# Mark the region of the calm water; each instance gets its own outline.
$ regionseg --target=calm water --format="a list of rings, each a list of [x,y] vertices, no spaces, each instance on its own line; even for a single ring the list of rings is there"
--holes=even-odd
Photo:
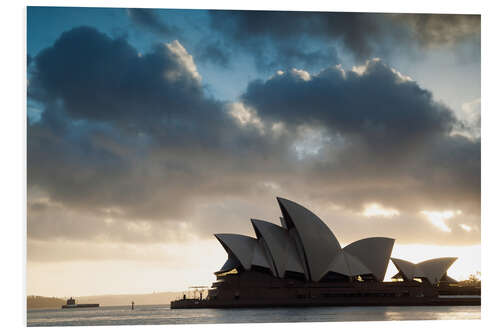
[[[255,309],[170,309],[169,305],[140,305],[131,310],[129,306],[119,306],[94,308],[29,310],[27,314],[27,320],[28,326],[63,326],[96,325],[145,325],[178,324],[237,323],[297,322],[369,321],[394,320],[429,320],[480,319],[480,306],[418,307],[324,307],[306,308],[277,308]]]

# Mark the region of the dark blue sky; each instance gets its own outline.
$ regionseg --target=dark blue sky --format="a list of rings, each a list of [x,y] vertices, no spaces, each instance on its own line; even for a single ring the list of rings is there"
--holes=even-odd
[[[211,15],[207,10],[184,10],[162,9],[151,11],[156,24],[172,29],[163,32],[152,25],[133,19],[129,10],[121,8],[44,7],[27,7],[27,52],[32,57],[56,40],[62,32],[78,26],[91,26],[113,37],[124,37],[140,52],[147,52],[155,43],[164,43],[177,39],[195,58],[197,66],[204,79],[205,89],[217,98],[226,99],[236,99],[244,90],[249,81],[256,78],[266,78],[275,71],[295,67],[312,72],[316,72],[329,65],[341,64],[346,68],[362,64],[369,58],[380,57],[402,72],[417,80],[454,108],[460,108],[462,104],[480,95],[480,52],[478,38],[464,38],[457,36],[441,40],[422,42],[413,34],[403,32],[409,27],[395,26],[402,31],[390,36],[387,32],[388,28],[373,28],[374,25],[383,27],[387,24],[377,22],[365,25],[373,30],[380,30],[380,36],[366,31],[359,35],[367,34],[366,40],[359,41],[356,33],[339,33],[326,24],[311,28],[309,33],[290,32],[293,41],[279,42],[279,30],[264,32],[254,29],[249,31],[248,38],[239,38],[245,33],[233,33],[234,25],[225,15]],[[281,17],[269,17],[269,23],[259,17],[247,19],[238,29],[272,23],[272,26],[279,26]],[[296,22],[297,18],[281,20],[287,24]],[[352,24],[347,20],[341,20],[343,24]],[[369,44],[369,47],[361,47],[357,44]],[[450,88],[450,82],[456,83]],[[372,19],[368,21],[382,21]]]
[[[216,38],[217,33],[211,32],[208,12],[203,10],[179,10],[171,9],[155,10],[154,14],[160,24],[173,27],[172,31],[162,33],[149,26],[133,21],[127,10],[122,8],[92,8],[70,7],[28,7],[27,22],[27,51],[30,56],[34,56],[43,49],[51,45],[63,32],[79,26],[92,26],[112,37],[124,37],[141,53],[147,52],[155,43],[164,43],[177,39],[192,53],[198,46],[199,53],[203,53],[199,45],[208,38]],[[216,66],[221,63],[206,61],[196,64],[206,79],[204,83],[208,93],[214,94],[221,98],[236,98],[243,90],[248,81],[255,78],[258,74],[250,58],[242,54],[235,54],[232,60],[233,64],[230,69],[225,66]],[[233,66],[238,66],[238,71],[233,70]]]

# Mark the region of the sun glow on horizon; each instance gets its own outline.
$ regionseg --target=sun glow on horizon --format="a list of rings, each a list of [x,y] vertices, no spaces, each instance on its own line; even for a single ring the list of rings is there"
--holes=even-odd
[[[227,258],[227,254],[217,241],[210,239],[205,240],[194,240],[180,244],[170,244],[159,247],[153,246],[135,247],[138,256],[127,260],[80,260],[57,262],[32,262],[28,265],[27,284],[27,294],[52,296],[148,293],[154,291],[181,291],[192,285],[208,285],[217,280],[213,273],[221,267]],[[448,272],[450,277],[459,280],[467,279],[469,275],[481,270],[481,244],[462,246],[447,246],[423,244],[400,244],[396,241],[391,256],[416,263],[426,260],[441,257],[458,257],[457,261],[451,266]],[[390,260],[385,279],[387,282],[398,271]],[[158,258],[151,258],[151,254],[158,252]],[[92,243],[81,244],[93,248]],[[73,276],[75,271],[79,272],[78,276]],[[144,260],[143,257],[150,257],[150,260]],[[99,246],[100,251],[104,250]],[[120,279],[115,278],[120,275]]]

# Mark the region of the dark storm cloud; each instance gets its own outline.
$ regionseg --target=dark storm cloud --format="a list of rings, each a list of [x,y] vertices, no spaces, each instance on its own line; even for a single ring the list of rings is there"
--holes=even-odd
[[[43,107],[41,118],[28,126],[28,236],[33,239],[77,239],[82,241],[102,238],[117,242],[158,242],[169,239],[185,239],[191,235],[206,237],[218,231],[251,233],[248,217],[273,219],[279,214],[273,197],[282,196],[307,204],[334,227],[338,214],[328,214],[328,206],[339,205],[353,228],[364,229],[364,218],[357,215],[365,203],[374,201],[401,210],[403,219],[410,216],[415,232],[393,234],[404,241],[415,241],[414,235],[426,234],[429,241],[442,239],[442,234],[424,221],[418,212],[423,209],[462,209],[472,215],[471,221],[479,226],[478,214],[480,167],[480,142],[448,134],[457,122],[447,107],[437,103],[429,92],[379,61],[370,61],[360,74],[329,67],[316,76],[295,70],[249,84],[240,107],[208,98],[203,92],[201,78],[190,55],[179,42],[158,45],[141,55],[123,38],[113,38],[85,26],[65,32],[54,44],[34,57],[28,95]],[[395,218],[386,225],[400,231],[405,221]],[[304,158],[297,155],[297,146],[303,146]],[[471,241],[465,237],[451,240]]]
[[[463,206],[476,213],[480,210],[480,141],[458,136],[449,136],[457,121],[450,109],[434,100],[431,93],[378,60],[369,61],[361,74],[332,67],[308,78],[293,71],[274,76],[266,81],[253,81],[242,98],[245,104],[258,110],[260,116],[270,122],[282,121],[292,131],[306,125],[324,133],[326,143],[320,144],[321,154],[328,157],[319,163],[311,162],[307,181],[312,193],[317,192],[315,200],[323,200],[327,198],[358,211],[364,203],[383,199],[388,204],[407,210],[418,207],[436,207],[435,203],[451,207]],[[339,186],[342,191],[338,192],[331,185]],[[332,183],[323,181],[332,178]]]
[[[141,55],[124,39],[113,39],[89,27],[81,27],[63,33],[53,46],[42,51],[35,57],[36,67],[30,85],[29,93],[32,98],[45,103],[50,109],[42,120],[44,125],[69,127],[69,131],[91,131],[96,127],[101,128],[106,125],[113,129],[123,131],[115,135],[126,135],[124,139],[135,138],[136,142],[151,140],[158,144],[166,145],[184,143],[194,140],[200,149],[218,142],[224,144],[238,146],[238,141],[224,143],[224,136],[237,129],[225,111],[221,103],[204,97],[199,75],[191,57],[179,42],[175,41],[169,44],[158,44],[148,53]],[[80,123],[71,123],[65,117],[71,120]]]
[[[164,46],[158,46],[150,53],[140,56],[124,39],[112,39],[94,29],[85,27],[71,30],[63,34],[52,47],[44,50],[35,58],[36,69],[29,92],[32,97],[44,103],[46,108],[40,121],[28,129],[28,163],[33,166],[28,170],[28,181],[40,184],[56,199],[77,203],[127,206],[138,201],[147,194],[147,184],[138,187],[133,181],[134,177],[132,170],[139,172],[148,172],[148,164],[137,165],[133,158],[141,160],[150,148],[151,142],[165,144],[190,140],[193,131],[202,136],[203,128],[193,129],[191,118],[195,116],[207,123],[221,121],[222,113],[217,103],[203,98],[200,85],[179,56]],[[171,167],[169,172],[174,174],[179,168]],[[189,170],[182,170],[179,174],[187,174]],[[183,178],[179,175],[174,179]]]
[[[318,49],[318,45],[311,45],[308,41],[309,33],[319,30],[316,16],[303,12],[273,12],[251,11],[209,11],[211,27],[222,34],[222,38],[229,40],[235,50],[241,48],[254,56],[257,67],[264,70],[275,69],[277,65],[287,68],[294,66],[308,66],[312,64],[319,66],[329,63],[338,63],[337,53],[334,46]]]
[[[359,138],[377,152],[383,150],[389,153],[395,148],[399,154],[398,145],[410,149],[413,145],[432,140],[434,136],[449,132],[455,122],[452,111],[434,101],[430,92],[421,88],[413,81],[404,82],[386,65],[378,61],[370,61],[362,75],[349,71],[344,73],[341,69],[333,67],[325,70],[310,80],[305,80],[291,72],[281,75],[275,75],[272,79],[265,82],[257,81],[250,83],[246,92],[241,99],[255,108],[265,117],[269,117],[276,121],[283,120],[296,126],[305,123],[327,127],[344,135]]]
[[[28,187],[41,188],[56,203],[63,203],[81,211],[110,212],[101,216],[115,218],[127,218],[134,221],[146,220],[153,223],[178,223],[183,221],[192,201],[198,196],[222,194],[229,189],[237,192],[246,186],[246,180],[230,174],[233,169],[246,170],[250,168],[249,160],[258,161],[269,157],[272,144],[264,145],[264,138],[256,137],[257,130],[238,127],[221,103],[203,96],[200,80],[190,56],[178,42],[157,46],[149,53],[140,56],[124,39],[112,39],[92,28],[82,27],[63,33],[53,46],[42,51],[33,59],[36,66],[28,91],[30,98],[45,105],[40,121],[30,124],[28,131]],[[86,229],[92,234],[107,233],[106,229],[92,228]],[[42,237],[50,235],[41,231],[45,229],[32,227],[33,232]],[[58,223],[65,223],[62,217]],[[225,178],[225,184],[219,184]]]
[[[154,9],[136,8],[127,9],[127,13],[131,20],[138,25],[142,27],[160,35],[167,36],[173,33],[177,33],[179,31],[174,27],[169,25],[161,20],[161,19]]]
[[[112,39],[90,27],[81,27],[63,33],[53,46],[42,51],[36,56],[37,72],[33,79],[34,88],[30,89],[34,94],[41,93],[36,97],[50,101],[63,99],[66,111],[73,119],[81,119],[118,122],[123,126],[133,126],[139,123],[154,124],[159,116],[166,116],[169,108],[185,104],[187,100],[196,102],[203,98],[197,79],[181,64],[182,60],[163,45],[157,45],[152,52],[142,56],[123,39]],[[164,79],[171,72],[172,80],[168,81]],[[35,87],[40,87],[44,91],[37,91]],[[151,99],[156,104],[150,105]]]
[[[323,65],[327,63],[337,63],[333,56],[329,62],[324,62],[324,57],[317,58],[314,54],[302,53],[306,45],[304,39],[335,48],[341,45],[351,52],[357,60],[365,60],[373,55],[382,56],[396,49],[407,52],[414,47],[416,39],[421,46],[448,46],[473,38],[478,39],[480,32],[480,16],[468,15],[432,15],[323,12],[240,11],[210,11],[212,27],[247,51],[255,54],[257,65],[262,68],[271,67],[273,60],[272,52],[276,54],[276,59],[286,66],[289,58],[299,53],[303,63],[315,62]]]
[[[290,40],[289,42],[283,42],[276,48],[277,44],[273,42],[267,44],[269,48],[263,48],[259,50],[260,46],[252,46],[251,49],[253,50],[257,67],[266,70],[271,70],[279,68],[292,68],[296,67],[305,68],[315,68],[325,66],[326,64],[339,63],[340,61],[335,47],[330,46],[318,49],[307,45],[308,44],[300,40],[294,41]]]
[[[414,37],[419,41],[422,46],[430,47],[434,46],[455,44],[470,39],[474,39],[479,41],[480,37],[481,19],[480,15],[437,14],[427,15],[429,14],[395,14],[393,17],[394,20],[409,27]]]

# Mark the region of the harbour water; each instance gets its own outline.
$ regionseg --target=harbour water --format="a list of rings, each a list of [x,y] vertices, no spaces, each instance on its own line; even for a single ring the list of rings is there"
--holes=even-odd
[[[128,306],[105,306],[97,308],[64,309],[34,309],[27,312],[27,326],[85,326],[108,325],[158,325],[181,324],[240,323],[316,322],[359,321],[413,320],[457,320],[480,319],[481,315],[480,306],[397,307],[327,307],[293,308],[234,309],[170,309],[169,305],[136,305],[134,311]]]

